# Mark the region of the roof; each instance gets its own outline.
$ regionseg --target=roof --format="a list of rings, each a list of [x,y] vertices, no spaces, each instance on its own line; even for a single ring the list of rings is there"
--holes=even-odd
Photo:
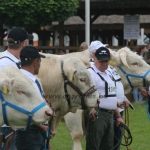
[[[112,15],[108,16],[104,15],[103,16],[99,16],[93,23],[94,24],[113,24],[118,23],[123,24],[124,22],[124,16],[116,15]],[[64,25],[78,25],[86,23],[78,16],[74,16],[72,17],[71,17],[64,22]],[[140,15],[140,23],[150,23],[150,15]],[[53,25],[58,25],[58,22],[53,22]]]

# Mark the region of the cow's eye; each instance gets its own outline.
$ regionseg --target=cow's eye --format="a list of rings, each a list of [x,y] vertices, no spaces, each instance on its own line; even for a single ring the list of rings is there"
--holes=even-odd
[[[80,81],[86,83],[86,79],[80,79]]]
[[[134,63],[130,64],[134,66],[137,65],[137,66],[140,65],[136,62]]]
[[[22,94],[26,95],[25,92],[21,91],[17,91],[18,94]]]

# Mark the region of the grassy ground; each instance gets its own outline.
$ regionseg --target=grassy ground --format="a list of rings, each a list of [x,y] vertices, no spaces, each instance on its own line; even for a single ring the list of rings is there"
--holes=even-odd
[[[129,146],[130,150],[149,150],[150,148],[150,121],[149,121],[146,113],[145,104],[134,104],[132,105],[136,108],[133,110],[132,111],[129,107],[130,123],[130,129],[132,134],[133,140],[132,144]],[[55,138],[51,140],[51,143],[53,150],[71,150],[72,148],[72,142],[71,137],[64,123],[61,123],[58,130],[58,133]],[[83,150],[85,150],[85,138],[82,143],[83,146]],[[126,150],[126,148],[122,146],[121,149],[122,150]],[[123,141],[124,143],[124,140]]]

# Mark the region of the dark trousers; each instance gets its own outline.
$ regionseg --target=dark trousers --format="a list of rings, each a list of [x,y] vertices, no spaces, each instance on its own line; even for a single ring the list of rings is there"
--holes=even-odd
[[[122,138],[121,131],[115,124],[114,126],[114,146],[118,144],[118,140],[120,140]],[[115,150],[120,150],[120,144],[114,149]],[[123,116],[123,112],[124,111],[120,112],[121,116]],[[116,118],[114,115],[114,119],[116,122]]]
[[[86,138],[86,150],[110,150],[113,146],[114,138],[113,140],[114,135],[113,118],[113,114],[107,112],[101,111],[99,111],[98,114],[98,119],[97,119],[94,121],[89,121],[87,125]]]
[[[24,131],[18,130],[16,131],[15,138],[15,142],[17,149],[18,150],[43,150],[44,138],[39,131],[40,130],[33,129],[29,129]]]

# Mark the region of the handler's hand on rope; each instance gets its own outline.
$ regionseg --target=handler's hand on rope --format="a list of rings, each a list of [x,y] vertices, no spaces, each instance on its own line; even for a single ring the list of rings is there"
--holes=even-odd
[[[93,108],[92,108],[89,113],[89,117],[91,121],[95,121],[98,117],[97,111]]]
[[[124,123],[124,122],[121,116],[118,116],[117,119],[116,126],[119,126],[121,122],[123,125]]]
[[[141,94],[145,97],[149,96],[148,95],[148,93],[145,87],[141,87],[139,88],[141,92]]]
[[[31,126],[39,130],[43,137],[46,138],[46,132],[48,131],[49,127],[45,125],[41,125],[35,124]]]

